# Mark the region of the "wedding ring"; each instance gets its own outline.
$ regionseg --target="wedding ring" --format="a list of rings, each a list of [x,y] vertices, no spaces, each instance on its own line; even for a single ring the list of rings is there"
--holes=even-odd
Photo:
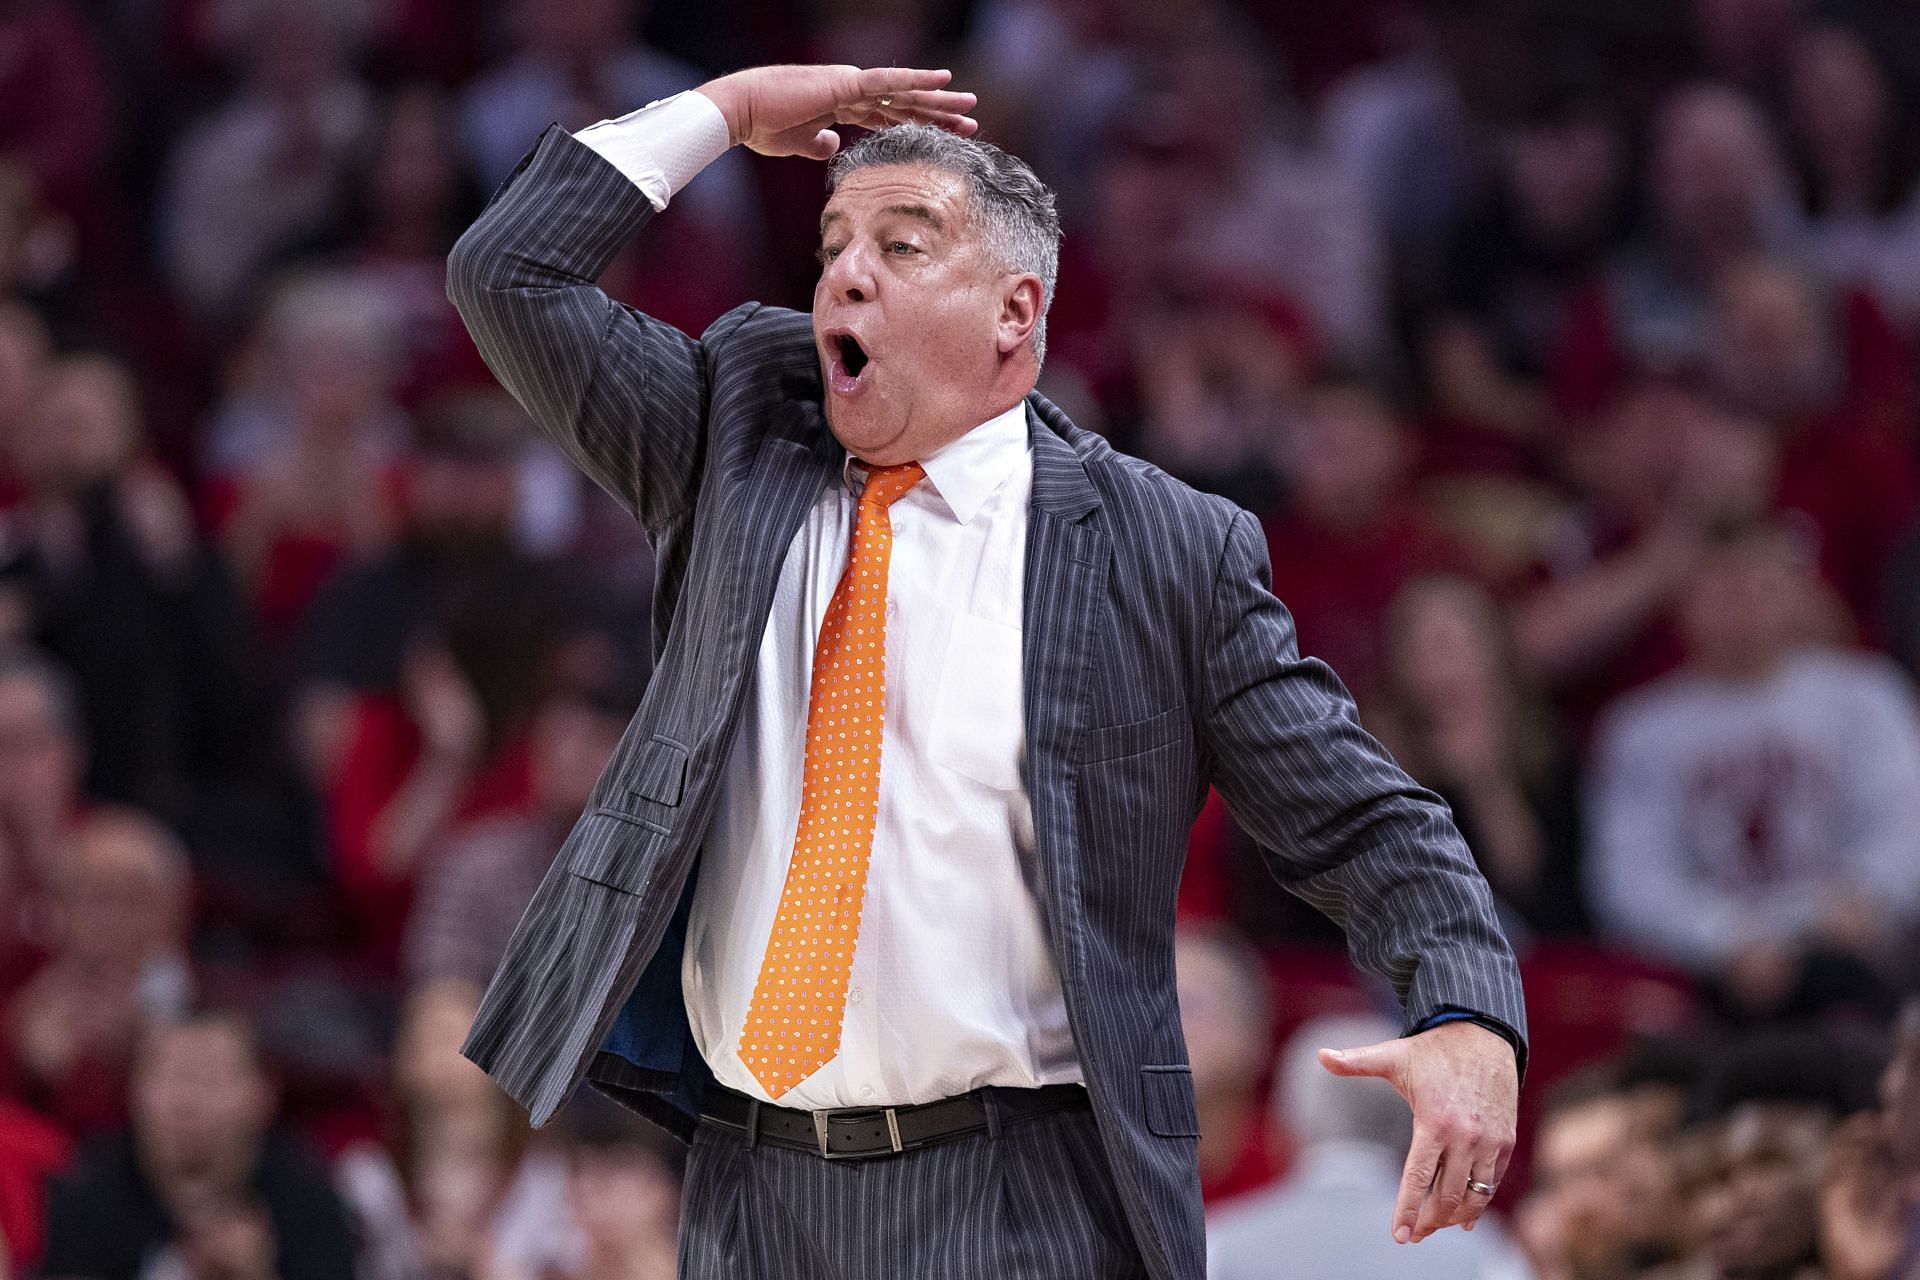
[[[1469,1178],[1466,1181],[1466,1187],[1471,1192],[1492,1197],[1498,1184],[1489,1184]]]

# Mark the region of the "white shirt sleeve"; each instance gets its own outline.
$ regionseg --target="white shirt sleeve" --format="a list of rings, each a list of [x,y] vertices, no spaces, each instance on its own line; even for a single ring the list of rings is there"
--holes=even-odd
[[[572,135],[606,159],[639,187],[658,212],[698,173],[730,148],[729,131],[724,115],[712,101],[697,91],[689,90],[652,103],[620,117],[601,121]]]

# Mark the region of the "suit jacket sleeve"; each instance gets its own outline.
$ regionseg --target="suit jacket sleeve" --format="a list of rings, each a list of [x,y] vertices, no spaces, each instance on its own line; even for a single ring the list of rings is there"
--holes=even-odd
[[[1412,781],[1359,724],[1352,698],[1324,662],[1299,657],[1291,616],[1272,593],[1265,542],[1251,516],[1237,511],[1216,568],[1200,721],[1211,777],[1236,818],[1261,845],[1277,880],[1343,926],[1355,964],[1392,982],[1414,1028],[1449,1007],[1488,1015],[1524,1036],[1525,1014],[1514,956],[1497,923],[1487,886],[1440,798]]]
[[[620,250],[655,214],[641,190],[599,154],[553,124],[449,253],[447,290],[489,366],[542,430],[574,463],[655,532],[692,505],[703,468],[711,347],[755,309],[753,303],[725,315],[699,340],[608,297],[595,282]]]

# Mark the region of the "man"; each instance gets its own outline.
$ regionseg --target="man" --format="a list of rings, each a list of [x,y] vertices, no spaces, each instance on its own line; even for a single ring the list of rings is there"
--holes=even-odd
[[[1391,1280],[1411,1276],[1429,1280],[1517,1280],[1530,1274],[1522,1256],[1492,1220],[1481,1220],[1477,1235],[1449,1235],[1416,1252],[1398,1251],[1377,1228],[1380,1214],[1391,1210],[1397,1195],[1397,1169],[1411,1138],[1406,1108],[1388,1085],[1376,1079],[1330,1078],[1316,1062],[1316,1045],[1391,1036],[1395,1029],[1375,1014],[1329,1016],[1310,1021],[1290,1036],[1277,1064],[1271,1109],[1274,1126],[1289,1137],[1297,1156],[1291,1174],[1278,1185],[1237,1200],[1209,1220],[1208,1280],[1280,1280],[1337,1276],[1345,1280]]]
[[[973,95],[945,90],[946,71],[771,66],[740,73],[573,136],[551,128],[449,258],[449,290],[494,371],[571,457],[645,524],[657,548],[656,674],[632,726],[511,942],[464,1049],[544,1124],[583,1076],[692,1139],[680,1251],[687,1276],[1200,1277],[1204,1266],[1194,1098],[1181,1039],[1173,971],[1173,907],[1186,833],[1211,780],[1227,796],[1289,887],[1345,921],[1358,961],[1396,983],[1421,1034],[1327,1057],[1332,1070],[1387,1076],[1411,1099],[1420,1124],[1392,1226],[1402,1240],[1477,1218],[1501,1177],[1511,1140],[1523,1014],[1517,976],[1482,882],[1436,798],[1412,784],[1358,727],[1345,691],[1322,664],[1300,660],[1252,518],[1117,453],[1034,394],[1060,234],[1050,195],[1021,162],[971,140]],[[827,160],[838,150],[837,122],[879,129],[832,169],[812,318],[749,303],[694,340],[608,298],[592,284],[609,258],[710,158],[732,145]]]
[[[1816,585],[1811,562],[1786,526],[1762,521],[1720,530],[1706,550],[1679,619],[1688,650],[1687,666],[1620,699],[1603,722],[1588,783],[1588,876],[1601,929],[1622,943],[1691,970],[1713,983],[1733,1014],[1753,1018],[1804,1015],[1845,1004],[1888,1014],[1909,932],[1920,916],[1920,704],[1902,672],[1885,658],[1802,643]]]
[[[351,1226],[323,1168],[294,1141],[274,1130],[275,1095],[251,1028],[235,1015],[209,1011],[151,1029],[136,1060],[130,1095],[133,1130],[95,1145],[52,1187],[48,1204],[47,1249],[39,1274],[73,1280],[137,1280],[160,1275],[194,1280],[350,1280],[355,1271]]]

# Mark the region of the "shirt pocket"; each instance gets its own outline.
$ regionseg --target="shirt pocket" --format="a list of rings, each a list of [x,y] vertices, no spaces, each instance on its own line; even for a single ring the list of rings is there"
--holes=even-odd
[[[1014,790],[1020,785],[1019,762],[1024,733],[1022,698],[1022,631],[1018,628],[970,614],[955,615],[942,668],[931,737],[931,755],[935,762],[997,790]]]

